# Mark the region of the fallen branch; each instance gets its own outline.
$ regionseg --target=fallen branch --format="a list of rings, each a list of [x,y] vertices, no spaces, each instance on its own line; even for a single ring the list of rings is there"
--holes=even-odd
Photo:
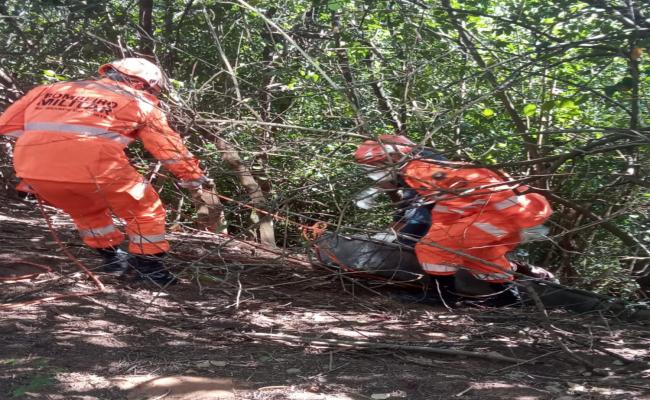
[[[593,371],[595,367],[592,363],[574,353],[562,340],[562,335],[554,329],[544,305],[539,296],[531,286],[525,286],[528,293],[533,300],[535,305],[542,317],[543,321],[543,325],[545,329],[553,338],[562,350],[564,352],[575,362]]]
[[[301,343],[316,346],[335,347],[339,347],[355,349],[383,349],[402,350],[416,352],[422,352],[447,355],[471,357],[485,359],[495,361],[500,361],[516,363],[522,363],[527,361],[525,360],[505,356],[495,352],[480,353],[478,352],[422,346],[406,345],[390,343],[386,343],[362,341],[356,341],[333,339],[312,338],[283,334],[273,334],[252,332],[248,332],[241,335],[252,338],[271,340],[287,341],[295,343]]]

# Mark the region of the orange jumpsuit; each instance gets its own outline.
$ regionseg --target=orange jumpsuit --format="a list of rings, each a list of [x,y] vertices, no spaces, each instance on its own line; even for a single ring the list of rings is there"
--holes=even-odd
[[[421,160],[412,160],[403,167],[402,172],[406,184],[425,196],[437,200],[431,212],[432,225],[427,233],[415,246],[416,255],[425,272],[434,275],[453,275],[460,265],[467,268],[478,278],[490,282],[504,282],[512,280],[512,266],[505,255],[516,248],[521,241],[521,231],[544,223],[552,213],[549,203],[543,196],[534,193],[517,195],[497,172],[482,168],[452,168]],[[499,267],[487,265],[484,260]]]
[[[137,139],[141,140],[145,148],[178,178],[186,183],[203,180],[203,173],[196,160],[183,144],[179,135],[169,127],[163,112],[158,107],[158,100],[153,96],[108,79],[94,81],[64,82],[36,87],[9,107],[0,117],[0,134],[17,137],[14,152],[14,165],[17,175],[33,188],[41,198],[71,215],[85,244],[94,248],[116,247],[124,240],[123,234],[113,225],[113,214],[126,221],[126,231],[129,237],[129,251],[138,254],[154,254],[168,251],[169,245],[165,238],[165,211],[157,193],[131,165],[124,152],[124,148]]]

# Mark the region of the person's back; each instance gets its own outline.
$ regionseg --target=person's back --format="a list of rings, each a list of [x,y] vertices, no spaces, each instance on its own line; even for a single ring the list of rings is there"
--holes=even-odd
[[[146,112],[155,106],[155,98],[147,98],[124,85],[107,79],[96,81],[65,82],[35,88],[25,97],[24,118],[24,130],[16,143],[14,159],[17,175],[23,178],[82,183],[119,181],[127,185],[142,181],[140,176],[131,166],[122,149],[135,139],[135,133],[145,122]]]
[[[24,112],[24,132],[11,135],[20,137],[16,144],[14,163],[18,177],[67,182],[114,182],[118,180],[126,185],[141,182],[141,177],[130,165],[122,150],[137,138],[142,140],[148,151],[161,160],[180,178],[189,181],[202,176],[201,170],[182,144],[180,138],[167,125],[165,117],[157,106],[158,101],[155,97],[144,92],[135,90],[122,83],[108,79],[103,79],[96,81],[68,82],[36,87],[16,104]]]

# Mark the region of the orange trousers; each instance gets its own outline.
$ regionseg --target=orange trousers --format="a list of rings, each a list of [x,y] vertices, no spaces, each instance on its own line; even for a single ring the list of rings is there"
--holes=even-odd
[[[126,222],[126,232],[129,237],[128,252],[136,254],[155,254],[169,251],[169,245],[165,238],[165,211],[157,192],[148,184],[140,183],[126,189],[124,184],[73,183],[28,179],[23,179],[45,201],[69,214],[74,221],[84,243],[92,248],[116,247],[124,241],[124,234],[113,225],[113,214]]]
[[[465,267],[479,279],[491,282],[504,282],[511,281],[513,277],[509,272],[513,269],[512,265],[506,257],[507,253],[515,249],[520,242],[519,233],[519,228],[493,214],[485,213],[472,215],[454,220],[438,222],[433,222],[428,232],[415,247],[416,255],[425,272],[432,275],[453,275],[459,267]],[[433,245],[434,244],[498,265],[498,268],[448,251]]]

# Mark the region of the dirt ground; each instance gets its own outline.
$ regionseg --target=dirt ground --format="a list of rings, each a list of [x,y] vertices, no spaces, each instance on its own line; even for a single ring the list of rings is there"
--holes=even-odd
[[[274,254],[222,236],[190,231],[171,235],[174,251],[168,261],[183,283],[164,290],[97,274],[106,287],[104,293],[0,310],[0,399],[337,399],[515,399],[519,400],[618,399],[650,399],[650,331],[641,323],[600,315],[577,315],[558,310],[550,311],[548,321],[535,309],[453,309],[409,302],[407,296],[367,282],[368,290],[327,269],[309,266],[305,255]],[[36,202],[0,198],[0,275],[23,274],[34,268],[19,262],[28,261],[50,266],[54,272],[42,274],[32,280],[0,281],[0,303],[15,303],[69,292],[92,290],[93,286],[52,239]],[[56,230],[71,253],[88,267],[96,268],[99,262],[91,251],[82,246],[70,221],[64,215],[48,208]],[[521,362],[480,359],[473,354],[435,354],[422,347],[508,356]]]

